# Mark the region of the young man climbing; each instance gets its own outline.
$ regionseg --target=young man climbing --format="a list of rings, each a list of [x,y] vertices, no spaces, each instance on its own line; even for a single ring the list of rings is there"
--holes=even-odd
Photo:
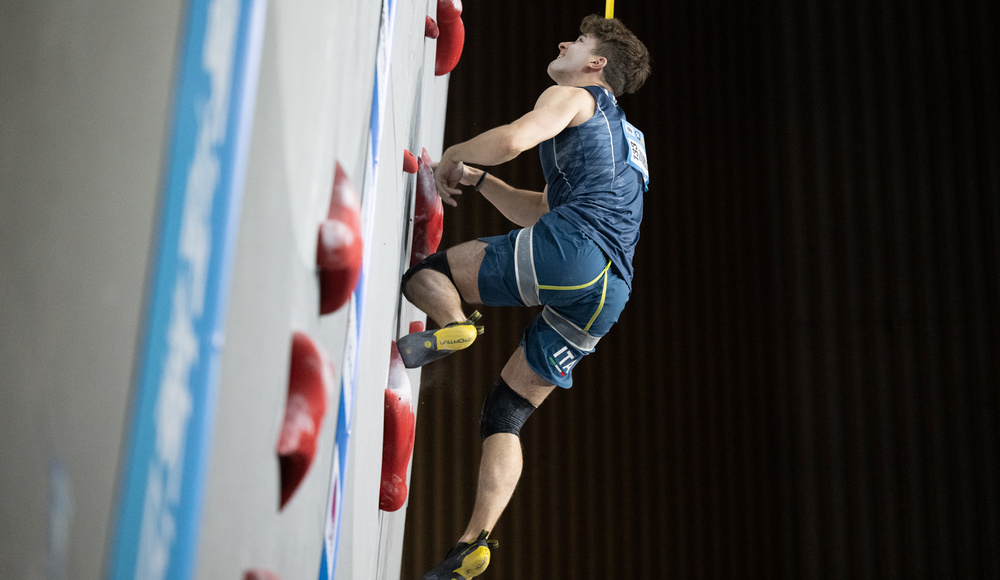
[[[491,540],[486,539],[511,497],[521,473],[522,455],[519,432],[526,420],[555,387],[570,388],[573,367],[594,349],[618,318],[631,292],[633,251],[638,238],[648,174],[642,133],[628,123],[614,96],[635,91],[644,83],[650,71],[648,50],[620,21],[592,15],[583,19],[577,40],[560,43],[558,57],[548,65],[548,75],[557,83],[540,94],[534,109],[510,124],[498,127],[447,149],[436,166],[435,177],[442,200],[455,207],[460,185],[472,186],[509,219],[523,228],[504,235],[470,241],[430,256],[403,274],[403,294],[442,327],[404,336],[397,343],[406,366],[417,367],[469,346],[481,332],[478,311],[466,318],[461,302],[494,306],[545,306],[524,331],[523,338],[486,397],[480,418],[483,447],[475,505],[467,529],[442,563],[426,574],[425,579],[468,579],[481,574],[489,563]],[[547,187],[541,192],[517,189],[476,167],[502,164],[538,144]]]

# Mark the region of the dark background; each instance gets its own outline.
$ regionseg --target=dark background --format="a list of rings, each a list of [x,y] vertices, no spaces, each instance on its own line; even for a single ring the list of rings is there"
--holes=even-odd
[[[997,7],[996,1],[743,1],[659,2],[619,0],[615,13],[648,45],[654,73],[643,90],[619,99],[630,120],[646,133],[651,173],[631,301],[617,326],[576,369],[574,389],[554,393],[524,427],[525,471],[519,489],[493,535],[502,542],[484,578],[1000,578],[1000,501],[997,400],[1000,353],[1000,108],[998,104]],[[534,311],[482,308],[487,332],[470,350],[424,368],[403,563],[403,578],[416,578],[434,565],[461,533],[472,508],[479,454],[478,413],[483,398]],[[451,77],[445,144],[452,144],[524,114],[549,82],[544,69],[587,12],[603,13],[603,3],[466,0],[463,15],[467,33],[464,55]],[[446,210],[444,247],[514,227],[473,192]],[[534,149],[494,171],[513,185],[541,189],[544,184]]]

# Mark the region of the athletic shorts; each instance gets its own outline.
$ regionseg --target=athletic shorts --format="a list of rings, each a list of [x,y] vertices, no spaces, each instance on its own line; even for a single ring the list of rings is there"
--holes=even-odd
[[[477,281],[482,303],[489,306],[545,306],[525,330],[521,342],[530,368],[541,377],[562,388],[572,387],[572,369],[584,356],[593,352],[599,339],[615,324],[629,297],[629,287],[615,272],[609,259],[595,243],[562,217],[550,212],[529,228],[513,231],[506,235],[480,238],[487,246]]]

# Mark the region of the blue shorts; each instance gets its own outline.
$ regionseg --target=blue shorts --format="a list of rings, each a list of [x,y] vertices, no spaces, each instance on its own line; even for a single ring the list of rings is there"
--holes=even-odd
[[[481,238],[488,246],[477,278],[482,303],[489,306],[545,306],[525,329],[521,342],[530,368],[541,377],[562,388],[572,387],[572,369],[584,356],[593,352],[598,341],[617,321],[629,297],[629,287],[615,272],[609,259],[596,244],[563,218],[550,212],[529,228],[513,231],[506,235]]]

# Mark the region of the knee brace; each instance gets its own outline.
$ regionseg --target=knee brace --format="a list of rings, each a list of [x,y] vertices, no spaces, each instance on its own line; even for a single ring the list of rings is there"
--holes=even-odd
[[[446,252],[440,251],[432,254],[423,259],[413,266],[408,269],[403,275],[401,283],[401,290],[405,292],[405,289],[408,282],[416,273],[424,269],[430,269],[442,273],[447,276],[454,286],[455,283],[450,268]]]
[[[481,435],[482,441],[493,434],[502,433],[509,433],[518,436],[521,429],[527,419],[536,408],[531,403],[508,386],[504,380],[500,377],[492,387],[484,402],[481,415]]]

